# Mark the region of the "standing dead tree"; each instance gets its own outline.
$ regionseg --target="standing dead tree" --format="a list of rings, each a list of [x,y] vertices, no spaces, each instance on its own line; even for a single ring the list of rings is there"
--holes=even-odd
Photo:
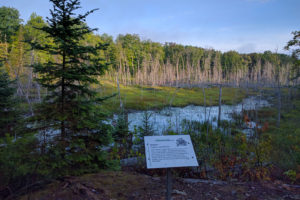
[[[220,126],[221,120],[221,107],[222,101],[221,103],[222,99],[222,84],[219,84],[219,105],[218,120],[218,128]]]

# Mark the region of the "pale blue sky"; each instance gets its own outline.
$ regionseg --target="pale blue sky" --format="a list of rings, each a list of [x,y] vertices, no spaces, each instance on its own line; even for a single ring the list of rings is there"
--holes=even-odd
[[[198,46],[208,48],[212,48],[223,51],[234,50],[244,53],[255,52],[262,52],[266,50],[285,52],[283,48],[287,42],[292,37],[291,32],[300,29],[300,0],[189,0],[82,0],[82,12],[95,8],[99,8],[100,10],[90,15],[87,21],[88,25],[93,28],[99,28],[99,33],[106,33],[115,37],[119,34],[134,33],[140,35],[142,39],[150,39],[157,42],[174,42],[182,44]],[[49,9],[51,5],[48,0],[0,0],[0,6],[6,6],[13,7],[19,10],[22,19],[26,22],[33,11],[44,17],[49,15]]]

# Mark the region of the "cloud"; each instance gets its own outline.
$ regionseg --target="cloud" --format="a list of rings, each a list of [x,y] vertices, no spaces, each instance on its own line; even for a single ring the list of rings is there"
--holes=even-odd
[[[242,44],[241,46],[237,48],[237,51],[241,53],[249,53],[256,52],[257,48],[257,46],[253,43],[245,43],[247,44]]]

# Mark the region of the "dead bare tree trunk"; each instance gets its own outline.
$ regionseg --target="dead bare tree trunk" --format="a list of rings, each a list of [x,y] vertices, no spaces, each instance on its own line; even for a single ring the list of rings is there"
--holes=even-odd
[[[288,107],[289,111],[292,107],[291,108],[292,102],[292,100],[291,102],[292,98],[292,91],[291,87],[293,86],[289,85],[288,88]]]
[[[123,105],[120,93],[119,79],[119,71],[117,74],[117,81],[118,93],[120,104],[120,109],[123,110]]]
[[[281,111],[281,92],[280,83],[278,83],[277,93],[278,101],[277,109],[278,109],[277,125],[278,128],[280,125]]]
[[[32,79],[33,73],[32,68],[29,68],[28,80],[26,93],[25,96],[28,103],[31,115],[32,117],[34,114],[32,106],[32,103],[29,96],[30,94],[30,93],[32,86]],[[34,55],[34,50],[32,50],[31,53],[31,67],[34,63],[34,59],[35,53]]]
[[[212,107],[212,100],[210,96],[209,112],[208,115],[208,119],[206,125],[207,131],[206,129],[207,134],[206,132],[206,139],[209,133],[210,120],[210,116]]]
[[[39,84],[36,82],[35,83],[36,88],[38,95],[38,101],[40,104],[41,100],[41,96],[40,92],[41,88]]]
[[[179,58],[177,58],[176,65],[176,87],[178,87],[179,73]]]
[[[281,90],[280,75],[280,68],[278,58],[277,49],[276,51],[276,73],[277,89],[277,93],[278,103],[277,107],[278,111],[277,126],[278,127],[280,126],[281,110]]]
[[[25,97],[28,103],[31,115],[32,117],[34,114],[32,104],[32,103],[29,96],[31,94],[29,94],[31,89],[32,83],[32,69],[30,69],[30,73],[29,74],[27,86],[26,90]]]
[[[204,113],[205,115],[204,120],[206,123],[206,100],[205,89],[203,86],[202,91],[203,91],[204,105]]]
[[[222,86],[223,85],[219,84],[219,105],[218,120],[218,128],[220,126],[221,118],[221,106],[222,92]]]

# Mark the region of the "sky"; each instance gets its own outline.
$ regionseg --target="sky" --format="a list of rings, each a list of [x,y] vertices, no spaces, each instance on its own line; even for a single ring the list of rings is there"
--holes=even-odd
[[[300,0],[82,0],[82,9],[79,10],[80,14],[95,8],[99,8],[99,10],[87,17],[87,24],[92,28],[98,28],[98,34],[107,33],[115,38],[120,34],[137,34],[143,39],[149,39],[153,41],[162,43],[169,42],[173,42],[185,45],[191,45],[206,48],[212,48],[223,52],[233,50],[243,53],[259,52],[263,52],[267,50],[276,51],[282,53],[288,53],[283,49],[286,44],[292,37],[291,31],[300,30]],[[25,24],[33,12],[44,17],[49,16],[49,9],[53,7],[48,0],[0,0],[0,6],[12,7],[18,9]]]

